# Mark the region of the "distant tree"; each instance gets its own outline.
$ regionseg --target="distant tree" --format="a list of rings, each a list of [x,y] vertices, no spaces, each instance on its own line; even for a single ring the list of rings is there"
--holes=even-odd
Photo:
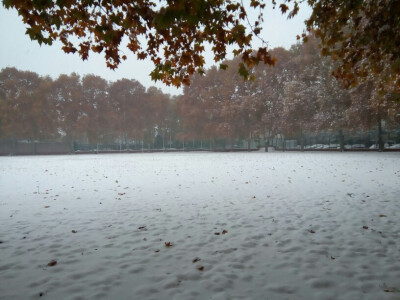
[[[263,106],[262,108],[261,127],[265,127],[263,131],[266,149],[268,149],[269,143],[271,138],[282,129],[280,120],[283,109],[283,99],[285,82],[293,75],[289,74],[290,58],[291,53],[283,48],[277,48],[270,51],[274,57],[277,57],[276,68],[266,68],[260,65],[256,69],[256,73],[255,88],[254,92],[256,97],[261,101]]]
[[[393,94],[381,94],[377,88],[373,79],[368,80],[351,91],[351,98],[352,104],[348,111],[348,117],[352,121],[348,123],[354,127],[350,129],[360,129],[369,130],[375,128],[377,131],[376,143],[380,151],[384,151],[383,128],[384,123],[387,128],[398,125],[395,118],[400,111],[400,102],[393,101]]]
[[[149,131],[153,130],[153,139],[159,137],[161,140],[161,145],[157,145],[158,147],[160,146],[165,150],[166,141],[165,141],[168,128],[168,108],[170,100],[168,96],[164,94],[161,90],[155,87],[151,87],[146,90],[147,97],[147,101],[150,106],[147,115],[147,123],[146,127],[149,128]]]
[[[236,71],[237,59],[229,62],[230,68],[225,75],[224,73],[221,77],[224,78],[224,82],[228,87],[229,95],[223,105],[224,119],[232,130],[233,137],[236,137],[247,141],[247,146],[249,150],[254,136],[258,136],[261,131],[261,120],[263,112],[263,102],[257,95],[257,82],[260,78],[257,78],[253,81],[243,81]],[[251,75],[254,76],[254,70],[252,70]]]
[[[141,83],[135,80],[121,79],[110,84],[109,89],[109,97],[113,104],[113,108],[116,114],[116,123],[114,126],[122,143],[126,144],[131,140],[136,140],[143,141],[144,137],[144,131],[146,127],[145,123],[148,116],[147,111],[147,106],[149,105],[146,101],[145,88]]]
[[[54,82],[52,86],[52,96],[55,100],[58,120],[60,125],[60,129],[63,133],[65,140],[71,143],[77,140],[84,141],[87,137],[85,136],[89,118],[84,106],[84,99],[80,76],[75,73],[68,75],[60,75]]]
[[[284,88],[282,119],[282,127],[286,133],[297,136],[300,136],[301,142],[301,149],[304,150],[304,136],[305,132],[315,129],[314,117],[316,112],[316,91],[315,86],[308,86],[306,82],[293,80],[292,81],[286,82]]]
[[[5,68],[0,73],[0,122],[2,136],[6,138],[19,139],[24,139],[33,141],[45,138],[54,138],[57,134],[57,117],[55,113],[55,106],[50,94],[52,81],[49,77],[41,78],[35,72],[20,71],[14,68]]]
[[[106,80],[98,76],[92,75],[87,75],[82,78],[83,103],[82,108],[87,116],[87,121],[86,132],[90,143],[97,143],[106,140],[113,136],[113,131],[112,124],[116,117],[112,107],[112,105],[108,95],[108,84]]]
[[[217,139],[228,135],[227,128],[222,124],[224,123],[222,113],[223,107],[226,100],[231,94],[227,85],[225,84],[220,72],[215,66],[206,71],[205,76],[194,75],[191,87],[184,87],[184,95],[178,99],[178,111],[182,118],[181,131],[178,137],[182,140],[196,138],[202,140],[210,140],[212,145],[211,147],[215,149]]]

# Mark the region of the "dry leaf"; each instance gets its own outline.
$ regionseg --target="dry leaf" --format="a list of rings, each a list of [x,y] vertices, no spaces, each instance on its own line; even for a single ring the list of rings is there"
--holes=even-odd
[[[225,234],[229,232],[227,230],[224,230],[223,229],[222,234]]]
[[[220,233],[219,232],[215,232],[214,235],[220,235]]]
[[[380,214],[379,217],[388,217],[386,215],[382,214]]]
[[[203,271],[204,270],[204,266],[200,266],[196,268],[200,271]]]
[[[77,231],[75,230],[70,231],[73,233],[77,233]]]
[[[57,264],[57,260],[51,260],[47,265],[51,267],[56,265]]]
[[[165,242],[165,246],[168,247],[170,247],[174,245],[170,242]]]
[[[194,263],[195,263],[201,260],[201,259],[197,257],[191,261],[193,262]]]
[[[137,228],[140,230],[146,229],[146,226],[141,226]]]
[[[363,226],[363,229],[368,229],[370,227],[366,226]]]

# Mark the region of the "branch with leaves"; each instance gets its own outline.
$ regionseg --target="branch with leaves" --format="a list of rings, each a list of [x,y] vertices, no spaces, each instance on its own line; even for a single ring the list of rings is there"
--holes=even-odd
[[[210,44],[216,62],[224,69],[228,66],[222,63],[227,58],[227,46],[232,45],[234,56],[241,56],[240,75],[245,78],[249,77],[248,69],[261,62],[272,65],[276,62],[265,47],[252,49],[251,42],[262,30],[262,11],[266,5],[265,1],[250,0],[250,9],[259,9],[258,19],[253,24],[248,20],[246,9],[242,1],[226,0],[186,0],[162,1],[140,0],[136,1],[124,0],[111,1],[99,0],[47,0],[41,1],[3,0],[3,4],[7,9],[15,8],[27,26],[26,34],[39,43],[50,45],[55,41],[59,41],[63,44],[62,49],[67,53],[77,53],[85,61],[91,52],[104,54],[107,66],[111,69],[116,69],[121,62],[127,58],[122,49],[126,41],[128,47],[140,60],[149,58],[155,66],[150,75],[154,81],[160,80],[169,85],[179,86],[190,83],[190,75],[196,72],[204,73],[205,58],[204,60],[205,45]],[[294,8],[290,14],[295,15],[298,9],[297,1],[283,0],[279,7],[283,14],[291,9],[284,3],[295,2]],[[274,7],[278,5],[275,0],[270,3]]]

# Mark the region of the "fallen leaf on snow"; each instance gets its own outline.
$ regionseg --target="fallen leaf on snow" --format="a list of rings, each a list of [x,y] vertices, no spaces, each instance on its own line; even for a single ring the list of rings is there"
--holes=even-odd
[[[57,264],[57,260],[51,260],[47,265],[51,267],[56,265]]]
[[[200,271],[203,271],[204,270],[204,266],[200,266],[196,268]]]
[[[368,229],[370,227],[366,226],[363,226],[363,229]]]
[[[201,260],[201,259],[197,257],[191,261],[193,262],[194,263],[195,263]]]
[[[174,245],[170,242],[165,242],[165,246],[168,247],[170,247]]]
[[[75,230],[70,231],[73,233],[77,233],[77,231]]]
[[[224,230],[223,229],[222,234],[225,234],[229,232],[227,230]]]

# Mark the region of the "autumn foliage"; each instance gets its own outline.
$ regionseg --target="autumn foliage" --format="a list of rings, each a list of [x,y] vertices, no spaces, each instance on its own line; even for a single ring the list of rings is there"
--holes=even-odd
[[[252,0],[250,4],[251,9],[259,9],[258,19],[250,22],[244,5],[242,1],[211,0],[191,0],[157,1],[146,0],[132,1],[125,0],[111,1],[70,1],[66,0],[48,1],[19,1],[3,0],[3,5],[7,8],[16,8],[27,27],[26,34],[39,43],[51,45],[56,40],[63,44],[62,49],[67,53],[78,53],[83,60],[87,59],[90,52],[103,53],[108,67],[114,70],[126,57],[123,51],[126,47],[140,59],[149,58],[155,66],[150,76],[155,80],[160,80],[169,85],[189,84],[191,75],[195,72],[204,73],[204,55],[206,45],[210,45],[216,62],[221,62],[227,57],[227,46],[232,45],[234,56],[241,56],[240,72],[243,77],[248,78],[248,68],[260,62],[271,65],[275,63],[265,46],[255,50],[251,47],[252,38],[261,31],[263,18],[262,11],[266,4],[262,1]],[[280,4],[282,13],[290,8],[285,4]],[[225,68],[226,64],[221,64],[221,68]]]

